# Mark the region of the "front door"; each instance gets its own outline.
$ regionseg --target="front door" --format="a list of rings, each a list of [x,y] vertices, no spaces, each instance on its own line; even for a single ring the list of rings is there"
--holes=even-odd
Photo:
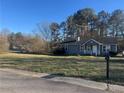
[[[92,49],[93,49],[93,54],[96,55],[97,55],[97,46],[95,44]]]
[[[90,45],[88,46],[87,46],[86,50],[86,54],[91,55],[92,53],[92,46]]]

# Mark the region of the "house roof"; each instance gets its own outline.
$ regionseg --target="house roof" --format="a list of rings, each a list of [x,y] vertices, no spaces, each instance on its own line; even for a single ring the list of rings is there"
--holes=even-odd
[[[107,38],[94,39],[87,39],[79,41],[74,40],[70,40],[62,42],[63,43],[74,44],[79,45],[80,44],[84,44],[91,40],[95,41],[96,43],[103,44],[117,44],[117,40],[115,38],[109,37],[105,37]]]
[[[76,40],[72,38],[68,38],[66,39],[62,42],[60,43],[71,43],[74,42],[72,43],[76,42]]]
[[[102,38],[95,41],[97,41],[103,44],[117,44],[117,39],[116,38],[108,37],[106,38]]]

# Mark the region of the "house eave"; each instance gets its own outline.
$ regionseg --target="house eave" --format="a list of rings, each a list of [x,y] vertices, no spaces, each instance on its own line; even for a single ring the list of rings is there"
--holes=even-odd
[[[92,40],[93,41],[99,44],[99,45],[103,45],[103,43],[101,43],[93,39],[91,39],[87,41],[83,44],[81,45],[83,46],[87,43]]]

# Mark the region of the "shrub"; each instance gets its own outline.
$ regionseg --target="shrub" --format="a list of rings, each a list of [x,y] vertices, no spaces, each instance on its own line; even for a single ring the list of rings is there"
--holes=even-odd
[[[56,48],[53,50],[53,54],[56,55],[64,55],[65,53],[65,49],[63,48]]]
[[[117,52],[109,51],[111,52],[109,52],[111,57],[113,57],[117,55]]]

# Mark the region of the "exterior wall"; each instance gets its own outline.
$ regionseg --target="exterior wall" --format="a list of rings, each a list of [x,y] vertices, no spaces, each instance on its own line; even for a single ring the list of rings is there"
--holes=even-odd
[[[111,45],[106,45],[106,50],[111,50]]]
[[[101,49],[100,45],[97,45],[97,55],[101,55],[100,50],[101,50],[100,47]]]
[[[101,53],[104,54],[108,51],[107,50],[114,52],[117,52],[117,45],[115,44],[111,44],[113,45],[103,45],[102,48],[103,48]],[[105,50],[104,48],[105,46]]]
[[[65,50],[66,48],[66,54],[80,54],[80,46],[79,45],[71,44],[67,44]]]
[[[84,52],[85,50],[84,54],[91,55],[97,55],[95,56],[100,55],[100,43],[99,42],[92,40],[90,40],[88,41],[84,44],[85,47]]]
[[[112,45],[110,46],[111,50],[111,51],[116,52],[117,52],[117,45]]]
[[[91,43],[90,41],[83,45],[79,44],[77,46],[74,42],[74,44],[64,44],[64,47],[66,51],[66,54],[74,54],[87,55],[100,55],[100,49],[99,44],[91,40]],[[93,51],[93,46],[97,47],[96,48],[96,52],[94,54]]]
[[[70,43],[72,44],[68,43],[64,44],[64,48],[66,52],[66,54],[70,54],[71,55],[75,54],[78,55],[78,54],[83,55],[87,55],[85,54],[90,55],[97,55],[95,56],[100,55],[104,55],[109,48],[110,51],[117,52],[117,45],[116,44],[110,45],[104,45],[99,43],[92,40],[91,40],[89,41],[88,42],[84,44],[82,44]],[[90,50],[88,50],[88,47],[90,47]],[[95,48],[92,47],[96,47],[96,51]],[[97,52],[94,52],[95,51]]]

